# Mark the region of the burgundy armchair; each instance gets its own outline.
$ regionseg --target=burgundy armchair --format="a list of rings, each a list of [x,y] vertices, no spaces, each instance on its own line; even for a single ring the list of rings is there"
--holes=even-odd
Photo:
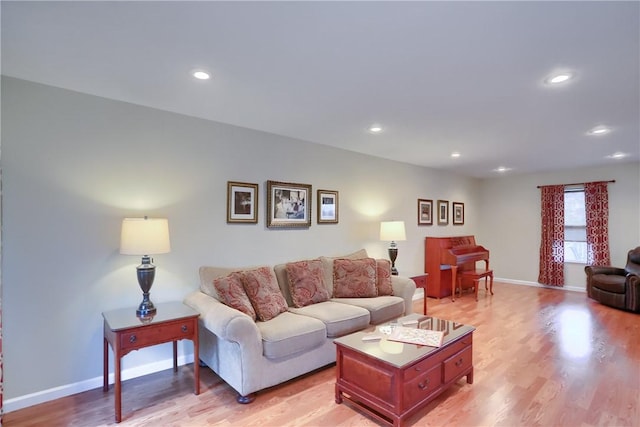
[[[586,266],[585,271],[587,278],[587,292],[589,297],[603,304],[617,308],[634,312],[640,313],[640,246],[628,252],[627,263],[625,268],[620,268],[608,266]]]

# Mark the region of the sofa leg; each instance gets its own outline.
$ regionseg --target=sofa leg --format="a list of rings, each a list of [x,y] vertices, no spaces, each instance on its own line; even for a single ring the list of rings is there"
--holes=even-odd
[[[248,404],[254,401],[255,399],[255,392],[245,396],[239,395],[238,395],[237,399],[236,399],[238,403],[243,404]]]

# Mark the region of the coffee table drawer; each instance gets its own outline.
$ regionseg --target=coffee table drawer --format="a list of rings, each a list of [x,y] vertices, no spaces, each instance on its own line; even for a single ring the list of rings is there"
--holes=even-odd
[[[443,378],[444,383],[451,381],[460,376],[466,371],[472,367],[472,347],[470,346],[444,361],[443,368],[444,369]]]
[[[404,387],[404,407],[408,408],[428,397],[432,393],[438,390],[441,386],[442,370],[440,363],[406,383]]]

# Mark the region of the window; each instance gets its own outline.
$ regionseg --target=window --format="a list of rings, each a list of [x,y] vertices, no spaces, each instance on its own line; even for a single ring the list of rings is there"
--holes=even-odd
[[[578,189],[566,189],[564,195],[565,214],[564,221],[565,228],[564,245],[564,258],[565,262],[582,263],[587,263],[587,256],[586,227],[585,200],[585,195],[583,187]]]

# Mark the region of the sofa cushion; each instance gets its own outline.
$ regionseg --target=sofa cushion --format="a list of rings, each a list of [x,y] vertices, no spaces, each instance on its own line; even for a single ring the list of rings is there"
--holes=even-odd
[[[370,315],[367,310],[356,306],[329,301],[327,301],[298,308],[290,307],[289,311],[296,314],[310,317],[322,321],[326,328],[326,337],[332,338],[342,336],[365,328],[370,322]]]
[[[287,304],[285,299],[280,291],[273,269],[266,267],[261,267],[256,269],[243,271],[242,276],[243,285],[249,299],[256,312],[257,318],[262,321],[267,321],[286,311],[287,309]]]
[[[276,359],[290,356],[307,351],[322,345],[326,339],[326,332],[325,325],[319,320],[303,316],[288,312],[285,312],[270,320],[265,322],[255,322],[262,335],[263,355],[270,359]]]
[[[346,255],[335,257],[327,257],[321,256],[320,259],[323,265],[324,275],[324,282],[328,290],[330,295],[333,295],[333,261],[336,259],[358,259],[369,258],[365,249],[360,250]]]
[[[599,289],[609,292],[616,293],[625,294],[625,284],[626,278],[625,276],[609,274],[595,274],[593,277],[593,285]]]
[[[290,292],[294,307],[303,307],[308,305],[329,300],[329,293],[324,283],[324,279],[322,263],[318,258],[317,260],[301,261],[286,264],[286,269]]]
[[[336,302],[358,307],[365,309],[370,312],[370,324],[379,324],[403,316],[405,312],[404,302],[403,298],[395,296],[381,296],[374,298],[338,298],[330,300]]]
[[[333,285],[334,289],[333,298],[346,298],[373,297],[377,296],[376,279],[376,261],[370,258],[356,260],[342,259],[338,259],[334,260],[334,276]]]
[[[386,295],[393,295],[393,289],[391,281],[391,261],[384,259],[376,259],[376,282],[377,292],[379,296]]]
[[[242,281],[241,273],[235,272],[227,276],[215,278],[213,282],[214,287],[221,302],[230,307],[240,311],[248,315],[254,320],[256,320],[256,313],[244,289]]]

